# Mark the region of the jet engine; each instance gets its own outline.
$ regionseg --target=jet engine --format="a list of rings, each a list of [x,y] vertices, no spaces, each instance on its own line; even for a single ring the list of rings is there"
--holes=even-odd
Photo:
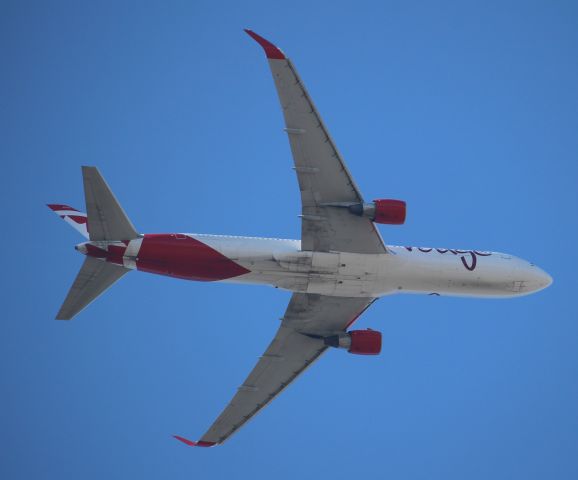
[[[400,200],[390,199],[377,199],[370,203],[365,203],[353,204],[348,207],[350,212],[356,215],[370,218],[374,222],[382,224],[400,225],[405,222],[406,214],[406,202]]]
[[[382,337],[381,332],[368,329],[366,330],[355,330],[340,334],[327,337],[324,338],[324,343],[329,346],[337,348],[342,348],[347,349],[349,353],[364,355],[376,355],[380,353],[381,349]]]

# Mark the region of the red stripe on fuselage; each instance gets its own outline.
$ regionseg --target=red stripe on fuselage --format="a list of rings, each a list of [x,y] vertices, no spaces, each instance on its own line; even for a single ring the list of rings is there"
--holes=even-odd
[[[114,263],[119,265],[123,265],[123,256],[126,250],[126,246],[108,245],[106,250],[103,249],[89,243],[85,244],[86,248],[86,255],[97,258],[102,258],[109,262]]]
[[[236,277],[250,272],[211,247],[193,238],[184,235],[166,234],[146,234],[143,239],[136,261],[137,269],[143,271],[185,279],[201,281],[216,281]]]
[[[86,246],[85,244],[86,248],[87,255],[92,257],[99,258],[105,258],[108,256],[108,252],[94,245],[87,243]]]

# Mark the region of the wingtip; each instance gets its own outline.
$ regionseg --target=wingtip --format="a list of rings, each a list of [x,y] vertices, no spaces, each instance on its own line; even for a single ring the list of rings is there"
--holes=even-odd
[[[178,435],[173,435],[174,438],[180,441],[188,446],[195,447],[206,447],[206,448],[214,446],[218,444],[216,442],[198,441],[192,441],[188,439]]]
[[[249,29],[244,29],[245,32],[258,43],[259,43],[264,50],[266,55],[268,59],[277,59],[281,60],[286,58],[284,54],[280,49],[270,42],[253,31]]]

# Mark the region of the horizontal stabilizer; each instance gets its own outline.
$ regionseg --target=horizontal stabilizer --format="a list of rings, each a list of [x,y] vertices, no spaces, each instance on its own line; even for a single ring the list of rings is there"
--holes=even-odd
[[[129,270],[121,266],[106,262],[102,260],[91,257],[86,257],[84,262],[61,308],[56,317],[57,320],[70,320],[83,309],[111,286]]]
[[[88,229],[90,240],[94,241],[103,240],[128,240],[136,238],[139,236],[136,230],[102,176],[96,167],[83,166],[82,169],[86,205],[88,217]]]

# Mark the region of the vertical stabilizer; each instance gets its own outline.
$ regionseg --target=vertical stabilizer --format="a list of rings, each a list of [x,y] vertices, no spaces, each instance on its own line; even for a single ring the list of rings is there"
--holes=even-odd
[[[105,181],[96,167],[83,166],[82,168],[87,214],[88,231],[90,240],[97,241],[130,240],[139,236],[136,230]]]

